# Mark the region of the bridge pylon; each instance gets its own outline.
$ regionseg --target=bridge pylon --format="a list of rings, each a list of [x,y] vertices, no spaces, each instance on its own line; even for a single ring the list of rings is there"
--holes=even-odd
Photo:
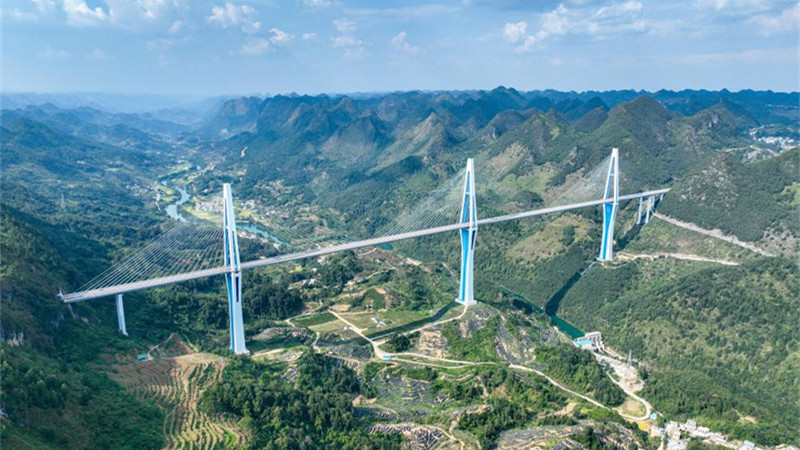
[[[116,305],[118,317],[118,328],[120,333],[127,337],[128,335],[126,329],[126,325],[124,313],[123,298],[123,294],[116,294]]]
[[[460,222],[469,226],[460,229],[461,244],[462,248],[460,281],[459,294],[456,302],[463,304],[466,306],[478,303],[474,298],[474,250],[477,233],[477,217],[475,191],[475,182],[474,163],[471,157],[467,162],[465,173]]]
[[[605,183],[603,210],[603,227],[601,239],[601,246],[598,260],[603,261],[610,261],[613,257],[613,248],[614,226],[618,207],[619,191],[619,150],[613,147],[612,151]]]
[[[224,257],[225,267],[229,270],[225,274],[229,305],[230,333],[230,348],[236,354],[250,354],[245,345],[243,325],[243,318],[241,301],[242,297],[242,280],[240,259],[231,187],[227,182],[223,186]]]

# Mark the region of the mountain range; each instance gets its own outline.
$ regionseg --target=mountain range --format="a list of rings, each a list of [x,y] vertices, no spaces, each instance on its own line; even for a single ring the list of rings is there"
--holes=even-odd
[[[124,389],[115,375],[119,361],[158,344],[177,331],[206,350],[224,355],[227,321],[221,284],[208,281],[125,295],[132,340],[117,336],[112,308],[105,302],[65,307],[55,296],[59,289],[72,290],[169,227],[162,203],[176,194],[158,185],[165,180],[183,183],[195,201],[211,202],[228,181],[251,219],[298,235],[368,237],[426,199],[437,187],[459,175],[467,158],[476,158],[479,215],[487,217],[559,202],[602,165],[612,147],[620,148],[623,193],[658,187],[671,187],[649,225],[635,225],[636,204],[622,204],[616,236],[618,256],[612,264],[597,264],[601,217],[595,209],[485,227],[479,230],[475,273],[477,298],[493,310],[517,318],[520,301],[546,310],[536,322],[539,331],[560,317],[585,330],[600,330],[609,346],[632,354],[646,380],[641,395],[671,419],[692,419],[740,438],[771,445],[799,441],[800,348],[795,337],[800,312],[797,258],[800,253],[799,93],[704,91],[523,92],[501,86],[490,91],[397,92],[388,94],[246,97],[208,101],[210,112],[119,112],[96,102],[60,103],[9,97],[0,116],[2,160],[2,345],[4,374],[2,388],[2,436],[21,447],[159,447],[163,417],[156,406]],[[290,267],[257,275],[259,287],[246,287],[245,298],[264,298],[246,309],[249,336],[299,311],[305,304],[327,304],[369,262],[359,256],[347,256],[326,266],[312,261],[293,274]],[[382,289],[392,307],[410,314],[433,308],[454,285],[460,243],[448,235],[397,244],[391,252],[420,262],[420,268],[398,270],[397,278],[377,276],[372,297]],[[462,356],[491,353],[493,335],[449,348]],[[215,396],[215,408],[228,404],[232,377]],[[349,376],[304,360],[300,370],[325,370],[350,383]],[[313,273],[328,285],[320,289],[308,288]],[[261,438],[269,433],[259,421],[250,430]],[[240,374],[257,367],[235,362]],[[554,366],[559,358],[544,351]]]

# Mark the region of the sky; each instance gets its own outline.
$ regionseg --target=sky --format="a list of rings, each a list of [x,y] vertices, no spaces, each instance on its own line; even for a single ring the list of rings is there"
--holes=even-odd
[[[778,0],[526,0],[393,1],[323,0],[1,0],[0,87],[4,92],[91,92],[204,96],[291,93],[344,93],[409,90],[490,89],[500,85],[525,90],[543,89],[576,90],[643,89],[647,90],[697,88],[712,89],[798,91],[799,2]]]

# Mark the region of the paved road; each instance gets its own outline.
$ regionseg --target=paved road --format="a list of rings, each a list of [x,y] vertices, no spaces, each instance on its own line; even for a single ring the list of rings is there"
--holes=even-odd
[[[623,417],[631,420],[639,422],[648,420],[653,410],[652,405],[644,399],[640,397],[627,386],[623,383],[619,382],[613,378],[610,374],[607,374],[610,379],[618,386],[630,397],[639,402],[643,404],[645,408],[645,414],[639,417],[631,416],[620,412],[619,414]]]
[[[669,223],[680,227],[692,231],[722,240],[768,257],[773,257],[776,256],[748,242],[741,241],[735,236],[727,235],[718,229],[710,230],[702,228],[692,223],[682,221],[678,219],[655,212],[654,216]]]
[[[739,266],[740,263],[732,261],[705,257],[693,254],[678,253],[658,252],[647,254],[635,254],[624,252],[619,252],[616,256],[623,260],[650,259],[655,259],[659,257],[665,257],[677,259],[701,262],[707,262],[716,263],[729,266]]]
[[[542,372],[535,369],[515,364],[512,364],[508,366],[512,369],[514,369],[528,372],[532,372],[548,380],[552,384],[558,388],[573,395],[577,396],[599,407],[606,409],[610,409],[610,408],[589,397],[571,390],[562,385],[548,376]]]

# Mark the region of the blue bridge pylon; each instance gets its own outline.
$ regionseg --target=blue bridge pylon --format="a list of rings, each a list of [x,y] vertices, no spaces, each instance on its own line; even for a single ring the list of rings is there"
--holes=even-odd
[[[603,200],[603,226],[601,238],[601,246],[598,261],[609,261],[613,258],[614,228],[619,199],[619,150],[613,147],[607,172]]]
[[[224,255],[225,267],[229,270],[225,274],[229,305],[230,331],[230,349],[236,354],[250,354],[246,347],[243,327],[242,300],[242,279],[240,258],[231,188],[230,184],[225,183],[223,187],[223,212],[224,234]]]
[[[475,183],[474,164],[473,159],[469,158],[467,162],[465,173],[464,186],[460,223],[470,225],[459,230],[461,239],[462,252],[461,261],[461,269],[459,295],[456,301],[466,306],[476,304],[474,297],[474,251],[477,233],[477,217],[475,191]]]

